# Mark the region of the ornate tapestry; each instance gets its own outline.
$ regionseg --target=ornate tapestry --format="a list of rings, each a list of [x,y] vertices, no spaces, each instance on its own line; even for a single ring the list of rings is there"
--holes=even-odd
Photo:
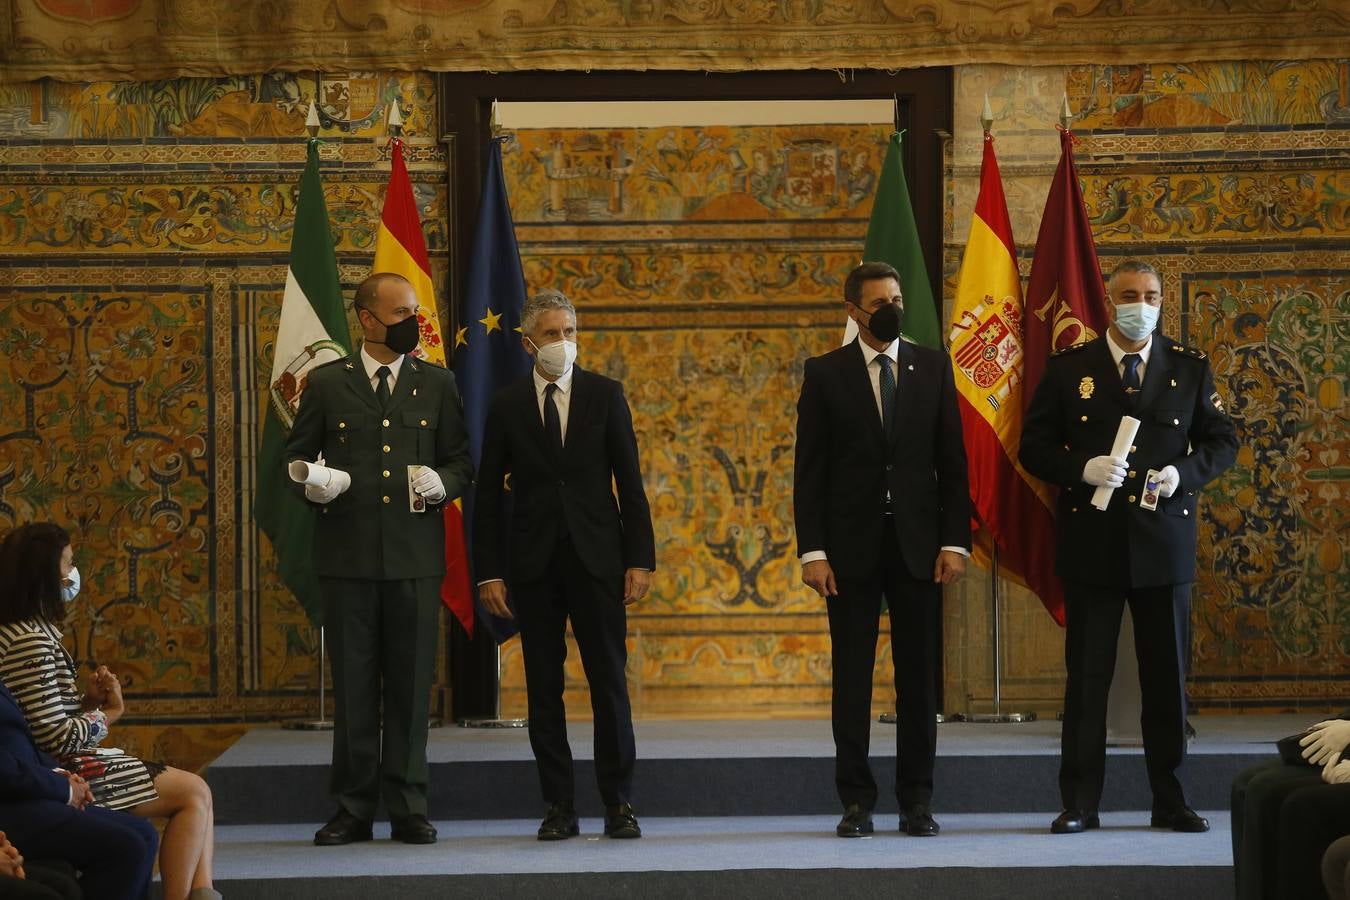
[[[706,70],[895,68],[980,63],[1021,65],[1087,64],[1104,59],[1117,63],[1335,57],[1350,43],[1350,8],[1338,0],[1237,0],[1220,4],[1170,0],[1003,0],[926,0],[393,0],[298,0],[294,2],[195,0],[0,0],[0,81],[51,77],[77,81],[349,70],[504,71],[563,69]]]

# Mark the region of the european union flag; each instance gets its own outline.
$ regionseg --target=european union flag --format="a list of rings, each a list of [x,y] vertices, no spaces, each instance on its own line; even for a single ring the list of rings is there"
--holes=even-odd
[[[479,467],[485,423],[491,398],[497,390],[527,375],[533,363],[521,344],[521,314],[527,294],[503,173],[500,138],[489,143],[485,175],[467,274],[461,322],[454,339],[454,370],[464,405],[465,418],[475,470]],[[500,644],[519,630],[513,621],[492,616],[475,603],[476,618],[485,623]],[[472,491],[464,496],[464,523],[473,523]],[[471,559],[472,531],[466,528]],[[502,521],[509,524],[509,516],[503,516]]]

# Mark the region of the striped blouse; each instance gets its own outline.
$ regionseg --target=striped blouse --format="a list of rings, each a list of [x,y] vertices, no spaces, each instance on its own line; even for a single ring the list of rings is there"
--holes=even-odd
[[[80,707],[81,692],[75,681],[76,667],[61,643],[62,633],[53,625],[39,619],[0,626],[0,679],[16,697],[25,712],[37,746],[58,758],[96,747],[108,734],[107,718],[101,710],[84,711]]]

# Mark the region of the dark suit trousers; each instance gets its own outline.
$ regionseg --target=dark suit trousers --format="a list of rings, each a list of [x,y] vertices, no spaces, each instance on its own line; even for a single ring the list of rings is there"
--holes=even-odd
[[[59,860],[81,871],[80,885],[86,900],[136,900],[144,895],[151,881],[158,839],[157,833],[149,821],[128,813],[90,806],[53,826],[35,827],[30,823],[42,822],[54,801],[32,801],[33,813],[25,813],[28,803],[6,804],[7,819],[4,823],[7,836],[26,858],[34,860]],[[0,891],[0,897],[11,896]]]
[[[1305,789],[1331,788],[1322,782],[1320,767],[1286,765],[1276,757],[1268,762],[1244,770],[1235,777],[1231,793],[1231,827],[1237,900],[1277,900],[1284,895],[1277,875],[1282,848],[1287,839],[1280,827],[1282,806],[1290,796]],[[1289,897],[1318,897],[1316,892],[1290,892]],[[1303,884],[1316,884],[1315,871],[1307,873]]]
[[[927,579],[914,579],[905,568],[893,527],[885,528],[879,570],[865,579],[836,576],[838,595],[827,600],[832,653],[832,722],[836,751],[836,787],[844,807],[856,804],[869,811],[876,805],[877,785],[869,764],[872,690],[882,597],[886,598],[890,621],[897,696],[897,797],[901,810],[931,802],[936,741],[936,630],[941,600],[940,586]]]
[[[566,731],[564,692],[565,631],[569,617],[590,689],[594,726],[594,754],[597,780],[603,802],[608,806],[631,802],[632,775],[635,761],[635,742],[626,682],[626,618],[622,576],[608,579],[595,578],[582,564],[569,538],[559,538],[544,578],[513,585],[527,683],[529,732],[545,801],[574,803],[575,791],[572,757]]]
[[[427,815],[428,770],[426,752],[430,691],[437,646],[441,579],[368,580],[320,578],[324,601],[325,631],[331,661],[335,704],[333,752],[329,789],[342,807],[361,820],[372,821],[381,794],[391,821],[397,823],[413,814]]]
[[[1141,727],[1154,810],[1167,811],[1185,805],[1184,793],[1177,774],[1185,755],[1185,680],[1190,584],[1134,589],[1104,587],[1066,580],[1066,686],[1059,781],[1063,807],[1092,812],[1098,810],[1104,782],[1107,700],[1115,666],[1118,637],[1124,607],[1128,604],[1133,621],[1141,692]]]

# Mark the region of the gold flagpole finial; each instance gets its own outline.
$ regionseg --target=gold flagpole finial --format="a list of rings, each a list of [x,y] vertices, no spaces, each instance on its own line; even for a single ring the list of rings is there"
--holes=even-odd
[[[982,129],[986,134],[990,131],[993,120],[993,116],[987,93],[985,93],[983,101],[983,106],[980,119]]]
[[[307,131],[310,138],[317,138],[320,129],[321,123],[318,113],[316,104],[312,99],[309,107],[305,125]]]
[[[1070,108],[1067,93],[1063,93],[1062,106],[1060,116],[1060,122],[1062,126],[1066,131],[1070,129],[1074,116]]]

